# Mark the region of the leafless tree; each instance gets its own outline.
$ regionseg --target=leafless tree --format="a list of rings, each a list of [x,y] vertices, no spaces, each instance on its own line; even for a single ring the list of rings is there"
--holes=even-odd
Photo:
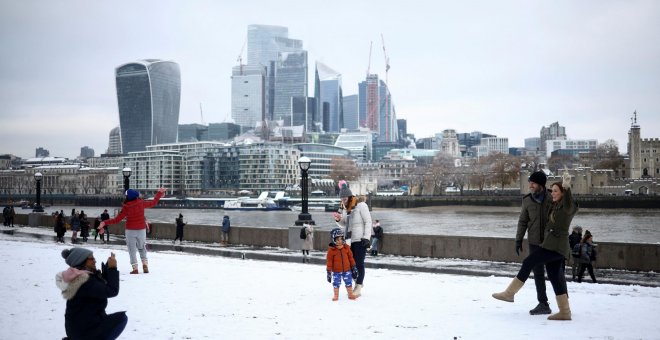
[[[330,177],[336,182],[343,180],[352,181],[358,179],[360,175],[360,171],[357,166],[354,160],[346,157],[333,157],[331,160],[331,168]]]

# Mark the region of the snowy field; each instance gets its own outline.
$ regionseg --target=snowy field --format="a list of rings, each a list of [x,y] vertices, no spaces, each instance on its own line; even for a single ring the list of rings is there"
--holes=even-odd
[[[129,275],[130,265],[125,247],[89,244],[100,266],[114,250],[119,264],[121,284],[119,296],[109,300],[108,313],[126,309],[129,321],[121,339],[433,339],[660,339],[660,288],[568,283],[573,321],[548,321],[545,316],[530,316],[528,312],[536,303],[533,280],[528,281],[512,304],[492,299],[491,293],[504,290],[510,278],[480,277],[405,272],[380,269],[368,269],[362,296],[355,301],[348,300],[342,286],[339,302],[331,301],[332,287],[325,279],[325,268],[320,265],[271,262],[169,253],[149,253],[151,274]],[[4,236],[0,241],[0,339],[61,339],[64,335],[64,317],[65,303],[55,285],[54,274],[67,268],[59,252],[71,246],[40,242],[17,242]],[[550,306],[556,311],[556,303],[552,297]],[[548,294],[553,295],[548,281]]]

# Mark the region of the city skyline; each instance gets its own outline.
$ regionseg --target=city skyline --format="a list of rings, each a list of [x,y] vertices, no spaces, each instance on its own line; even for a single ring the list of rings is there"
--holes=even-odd
[[[388,82],[398,117],[407,120],[408,130],[418,138],[429,137],[448,128],[461,132],[479,131],[509,138],[509,146],[524,146],[524,138],[538,137],[541,128],[558,120],[571,139],[596,138],[600,144],[610,137],[618,142],[620,151],[625,154],[631,115],[636,109],[642,138],[660,138],[660,102],[656,99],[660,84],[660,3],[652,1],[626,2],[604,1],[562,2],[476,1],[468,3],[428,2],[405,4],[377,1],[310,4],[300,0],[282,4],[259,1],[223,4],[208,1],[174,2],[131,2],[93,3],[70,0],[54,3],[0,1],[0,42],[5,50],[0,63],[0,119],[4,131],[0,135],[0,152],[30,158],[39,146],[49,150],[51,156],[76,157],[82,146],[89,146],[98,154],[106,151],[110,131],[119,124],[113,68],[124,63],[149,58],[172,60],[181,66],[181,104],[179,124],[201,123],[200,102],[205,123],[231,121],[231,72],[247,39],[247,27],[252,24],[287,26],[290,37],[301,40],[311,66],[317,61],[330,65],[341,74],[344,97],[358,93],[358,83],[365,79],[367,69],[385,79],[385,64],[381,33],[390,59]],[[246,64],[248,53],[246,48],[241,55]],[[309,79],[313,79],[314,68],[310,66]],[[369,64],[369,45],[374,43]]]

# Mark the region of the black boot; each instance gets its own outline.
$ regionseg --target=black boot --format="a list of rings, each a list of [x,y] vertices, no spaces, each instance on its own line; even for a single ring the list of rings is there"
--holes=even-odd
[[[532,315],[536,315],[551,314],[551,310],[547,302],[546,303],[540,302],[535,308],[529,311],[530,314]]]

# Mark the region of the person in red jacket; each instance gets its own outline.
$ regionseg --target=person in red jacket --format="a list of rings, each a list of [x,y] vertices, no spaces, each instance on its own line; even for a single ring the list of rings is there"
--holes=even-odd
[[[140,256],[143,266],[143,273],[149,273],[148,264],[147,253],[145,245],[146,241],[146,226],[144,210],[156,206],[166,192],[166,188],[160,188],[152,201],[146,201],[140,198],[140,193],[134,189],[130,189],[126,191],[122,208],[118,215],[113,218],[101,222],[99,229],[103,229],[105,226],[114,224],[119,222],[126,218],[125,230],[126,242],[128,247],[132,269],[131,274],[138,274],[138,263],[135,250],[139,251]]]
[[[348,295],[349,299],[353,300],[358,297],[353,294],[352,279],[357,278],[358,273],[351,249],[344,244],[344,233],[342,229],[338,228],[334,228],[331,232],[331,237],[332,241],[329,245],[326,261],[327,275],[327,282],[332,282],[334,291],[333,301],[338,301],[339,288],[343,279]]]

